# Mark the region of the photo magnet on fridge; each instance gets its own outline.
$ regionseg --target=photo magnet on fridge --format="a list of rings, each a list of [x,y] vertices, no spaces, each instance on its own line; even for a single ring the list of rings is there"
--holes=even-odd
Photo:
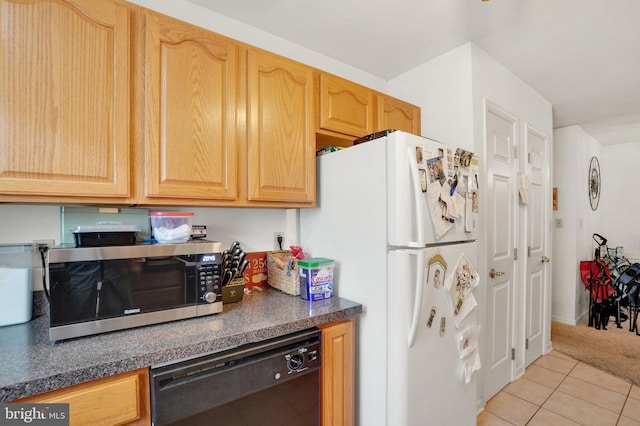
[[[434,305],[431,309],[430,315],[427,323],[427,327],[430,328],[432,327],[433,321],[436,315],[437,311],[435,306]]]
[[[447,266],[447,264],[443,257],[438,253],[437,253],[429,259],[427,261],[428,277],[427,282],[432,284],[435,288],[440,288],[444,283]]]
[[[479,276],[474,267],[463,252],[457,262],[452,275],[448,283],[449,294],[454,308],[454,320],[458,328],[462,321],[477,305],[475,298],[471,291],[479,284]]]

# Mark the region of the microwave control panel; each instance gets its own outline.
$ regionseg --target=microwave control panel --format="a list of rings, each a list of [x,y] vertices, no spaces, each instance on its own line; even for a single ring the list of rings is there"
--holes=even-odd
[[[198,303],[213,303],[222,299],[222,263],[220,254],[204,254],[199,256],[196,271],[196,276],[198,288]]]

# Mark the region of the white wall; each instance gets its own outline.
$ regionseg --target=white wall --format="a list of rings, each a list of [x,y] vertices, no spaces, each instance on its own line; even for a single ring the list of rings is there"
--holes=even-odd
[[[223,248],[227,248],[233,241],[239,241],[246,252],[273,250],[273,232],[284,232],[289,240],[289,236],[297,238],[289,227],[287,210],[279,209],[219,208],[184,208],[158,207],[158,210],[194,211],[194,224],[207,225],[207,239],[219,241],[223,244]],[[61,241],[60,205],[34,205],[2,204],[0,208],[0,244],[30,243],[34,240],[51,239],[58,245]],[[42,285],[40,279],[40,263],[35,263],[33,274],[33,290],[42,290]],[[0,267],[3,262],[0,254]]]
[[[601,195],[599,208],[593,212],[591,208],[588,195],[588,173],[591,157],[595,155],[600,159],[601,171],[603,163],[600,144],[577,125],[554,130],[554,186],[558,188],[558,210],[553,212],[555,230],[553,246],[554,255],[553,266],[553,291],[552,320],[575,325],[588,311],[588,293],[579,275],[579,260],[592,260],[596,244],[591,236],[595,233],[602,234],[603,200]],[[604,182],[602,192],[604,196]]]
[[[389,93],[408,102],[421,106],[421,125],[422,135],[452,145],[476,151],[474,144],[471,54],[471,44],[465,44],[403,74],[389,81],[388,85]]]
[[[579,261],[592,259],[597,245],[593,238],[595,232],[607,238],[609,247],[623,246],[625,256],[633,262],[640,261],[640,227],[637,217],[640,210],[640,197],[635,195],[634,184],[640,180],[640,169],[637,164],[640,154],[640,141],[636,142],[603,146],[577,125],[555,130],[555,152],[554,171],[556,179],[554,184],[558,189],[558,210],[554,212],[555,225],[553,275],[554,285],[552,319],[569,324],[575,324],[588,314],[589,296],[579,274]],[[588,171],[592,156],[598,156],[602,181],[600,202],[596,211],[592,211],[588,197]],[[558,221],[562,222],[561,228]]]
[[[613,247],[622,246],[624,254],[632,262],[640,262],[640,197],[636,184],[640,183],[640,141],[637,142],[603,146],[600,158],[600,164],[602,180],[602,192],[600,202],[600,208],[602,212],[602,226],[603,236],[608,239],[608,246]]]

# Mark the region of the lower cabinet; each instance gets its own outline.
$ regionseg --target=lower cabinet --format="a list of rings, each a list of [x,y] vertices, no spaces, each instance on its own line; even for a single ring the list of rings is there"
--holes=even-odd
[[[149,370],[144,368],[112,376],[25,398],[16,402],[27,403],[69,403],[70,425],[151,425],[149,391]]]
[[[354,426],[354,410],[355,336],[355,319],[351,319],[325,324],[319,327],[322,331],[322,363],[321,386],[321,413],[323,426]]]

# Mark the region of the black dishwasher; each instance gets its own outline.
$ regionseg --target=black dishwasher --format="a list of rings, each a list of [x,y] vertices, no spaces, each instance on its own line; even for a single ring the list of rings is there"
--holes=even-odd
[[[243,426],[264,425],[311,426],[320,424],[320,378],[321,356],[320,352],[321,332],[317,329],[310,329],[281,337],[151,369],[152,387],[151,391],[152,421],[154,425],[208,425]]]

